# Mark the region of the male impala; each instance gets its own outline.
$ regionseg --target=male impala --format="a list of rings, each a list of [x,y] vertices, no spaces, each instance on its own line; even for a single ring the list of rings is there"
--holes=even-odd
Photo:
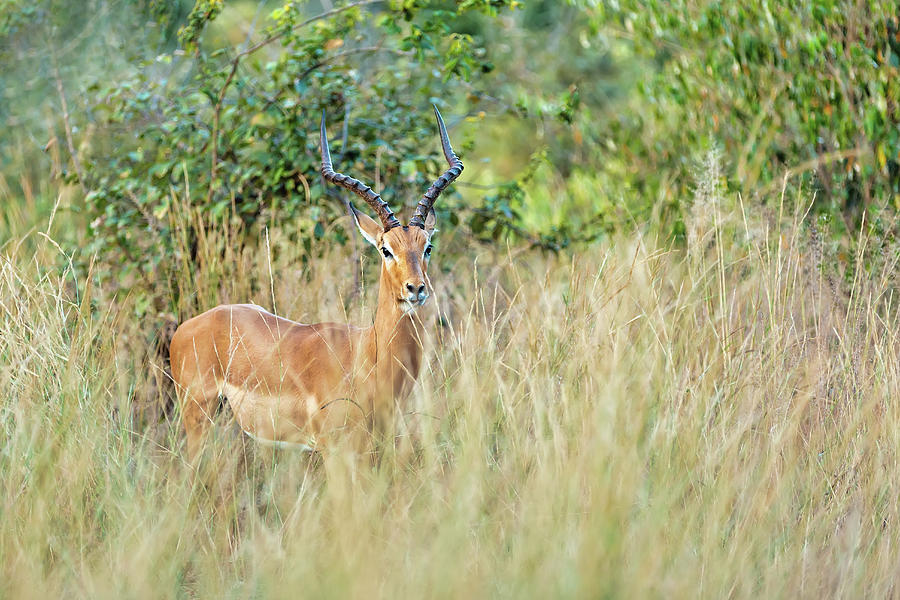
[[[377,248],[382,257],[378,302],[372,327],[359,327],[342,323],[301,324],[270,313],[253,304],[221,305],[181,324],[172,338],[170,352],[172,375],[179,394],[190,457],[196,457],[221,397],[230,405],[241,429],[258,441],[284,447],[321,448],[341,429],[364,431],[389,419],[395,401],[405,399],[418,375],[422,358],[421,321],[415,310],[426,302],[431,287],[426,274],[435,219],[432,205],[441,192],[462,173],[463,164],[452,150],[443,120],[435,107],[442,148],[449,167],[424,194],[407,226],[402,226],[381,196],[360,181],[333,171],[323,112],[320,142],[323,178],[348,189],[365,199],[381,220],[381,225],[351,206],[352,216],[363,237]]]

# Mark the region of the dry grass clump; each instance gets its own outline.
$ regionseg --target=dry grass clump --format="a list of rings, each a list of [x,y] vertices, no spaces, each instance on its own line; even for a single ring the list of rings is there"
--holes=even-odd
[[[269,454],[244,445],[222,425],[214,479],[195,476],[183,460],[178,427],[134,406],[161,392],[150,384],[158,361],[146,350],[152,324],[127,318],[135,295],[171,293],[151,286],[115,301],[71,274],[51,267],[56,250],[47,239],[4,247],[0,259],[0,439],[0,597],[599,597],[881,597],[897,595],[900,399],[897,324],[893,293],[896,255],[870,259],[862,238],[858,270],[841,279],[818,241],[805,234],[801,216],[759,222],[716,205],[713,231],[687,253],[657,245],[637,233],[563,257],[471,248],[455,260],[435,255],[441,325],[435,324],[426,372],[407,404],[398,410],[396,443],[375,467],[345,455]],[[304,264],[285,235],[273,230],[269,242],[228,254],[210,242],[204,272],[181,275],[185,312],[215,301],[254,300],[295,319],[371,319],[374,285],[352,298],[355,265],[343,249]],[[338,289],[347,302],[330,301]]]

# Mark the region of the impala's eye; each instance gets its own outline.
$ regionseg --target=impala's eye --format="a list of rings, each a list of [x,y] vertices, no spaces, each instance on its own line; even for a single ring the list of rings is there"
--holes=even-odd
[[[393,258],[393,256],[389,250],[385,247],[381,248],[382,253],[385,258],[389,259]]]
[[[432,246],[429,245],[429,246],[425,248],[424,255],[426,258],[430,257],[432,250]]]

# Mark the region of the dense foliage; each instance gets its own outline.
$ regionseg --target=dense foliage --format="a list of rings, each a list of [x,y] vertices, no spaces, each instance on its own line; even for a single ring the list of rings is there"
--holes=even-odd
[[[694,149],[719,145],[730,159],[729,172],[735,188],[752,195],[780,183],[785,174],[813,173],[819,211],[858,219],[862,209],[900,208],[900,16],[895,3],[816,0],[799,3],[683,2],[617,2],[596,16],[605,27],[616,22],[619,34],[632,40],[636,51],[652,58],[657,66],[639,86],[644,111],[634,113],[616,138],[630,140],[628,151],[635,154],[635,165],[652,166],[643,180],[658,186],[657,172],[673,172],[678,180],[694,166]]]
[[[421,9],[414,3],[386,3],[362,0],[308,18],[292,1],[270,12],[261,36],[250,36],[236,48],[221,44],[210,30],[224,3],[198,2],[179,33],[180,49],[144,63],[134,79],[102,90],[102,100],[93,107],[95,119],[107,126],[110,136],[94,150],[87,177],[91,179],[90,205],[99,218],[93,224],[101,244],[113,239],[124,249],[137,249],[145,259],[160,260],[166,253],[145,251],[167,237],[167,213],[174,210],[172,188],[191,187],[191,202],[216,221],[229,216],[247,226],[277,218],[291,222],[301,243],[323,237],[343,208],[332,188],[324,186],[318,174],[318,119],[324,109],[336,139],[332,144],[338,169],[374,182],[399,211],[412,204],[443,167],[428,103],[439,103],[450,116],[462,90],[474,88],[480,75],[493,69],[486,52],[471,36],[452,30],[458,20],[476,9],[493,16],[504,3],[469,2],[445,9]],[[465,138],[457,136],[457,145],[465,158]],[[452,199],[441,203],[440,210],[454,206]],[[146,226],[154,235],[144,236]],[[450,117],[451,128],[459,121]]]
[[[789,6],[732,2],[561,2],[364,0],[343,3],[147,0],[126,6],[116,0],[90,0],[78,10],[59,0],[25,3],[9,0],[0,11],[0,51],[26,86],[4,86],[0,115],[9,128],[0,145],[4,173],[40,178],[47,127],[61,157],[55,175],[80,186],[80,198],[71,204],[91,230],[83,261],[96,254],[122,271],[156,272],[184,247],[194,248],[196,240],[175,244],[171,214],[190,208],[208,223],[258,235],[262,224],[284,223],[307,248],[318,239],[342,242],[347,234],[333,223],[343,213],[342,192],[323,186],[318,173],[318,117],[325,109],[338,168],[375,184],[398,212],[408,208],[443,166],[428,106],[434,101],[444,110],[456,148],[470,168],[438,205],[443,220],[477,240],[511,239],[550,249],[593,240],[614,230],[656,222],[669,234],[681,234],[698,163],[710,149],[721,149],[723,180],[747,202],[762,202],[785,183],[815,189],[815,211],[838,224],[829,230],[846,242],[866,210],[882,233],[891,234],[900,196],[899,22],[892,3],[817,0]],[[103,55],[104,61],[75,59],[79,56]]]

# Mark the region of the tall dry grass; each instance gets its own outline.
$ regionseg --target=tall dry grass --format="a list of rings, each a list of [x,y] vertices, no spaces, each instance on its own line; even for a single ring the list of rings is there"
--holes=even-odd
[[[118,296],[63,267],[52,233],[6,242],[0,257],[0,537],[0,597],[624,597],[896,597],[900,560],[898,510],[900,428],[896,286],[897,251],[861,236],[856,271],[841,274],[832,252],[808,226],[800,200],[756,216],[714,190],[699,199],[687,251],[636,233],[566,255],[545,257],[516,249],[469,248],[454,259],[437,253],[433,265],[441,323],[435,320],[425,374],[397,418],[397,439],[376,467],[338,453],[319,456],[245,448],[223,417],[214,484],[185,464],[178,422],[157,421],[159,363],[149,348],[155,321],[129,318],[142,296],[164,299],[175,292],[157,281]],[[201,272],[182,265],[177,285],[184,313],[220,301],[255,301],[297,320],[371,319],[377,258],[363,254],[366,288],[353,295],[358,264],[345,248],[306,258],[291,245],[289,224],[241,250],[215,233],[200,245]],[[460,249],[465,241],[450,238],[444,247]]]

